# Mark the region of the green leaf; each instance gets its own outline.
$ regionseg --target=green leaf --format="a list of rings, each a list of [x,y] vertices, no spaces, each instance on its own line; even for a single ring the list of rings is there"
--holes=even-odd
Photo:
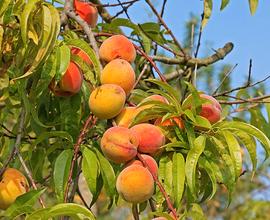
[[[270,154],[270,142],[266,135],[261,131],[255,127],[249,124],[243,122],[237,121],[232,121],[228,122],[223,122],[218,125],[217,126],[221,128],[223,131],[223,129],[234,130],[239,130],[247,133],[257,138],[262,144],[264,148],[267,155],[266,156],[267,158]]]
[[[82,161],[82,172],[85,178],[90,191],[91,192],[93,196],[92,202],[93,204],[93,200],[97,199],[98,193],[99,195],[98,184],[98,179],[100,172],[99,166],[99,162],[95,153],[89,149],[85,147],[84,147],[82,151],[83,158]]]
[[[98,81],[99,83],[99,79],[101,72],[100,65],[101,67],[99,60],[94,51],[84,40],[78,39],[67,39],[65,42],[66,44],[79,49],[86,53],[89,57],[93,65],[96,76],[97,83]]]
[[[202,209],[199,204],[193,203],[191,209],[188,211],[187,216],[187,217],[191,217],[189,218],[196,220],[194,219],[199,220],[206,220],[206,217],[205,217]]]
[[[57,158],[55,162],[53,173],[53,178],[54,182],[55,190],[57,197],[58,201],[60,202],[64,200],[64,193],[67,185],[68,177],[70,169],[73,154],[73,150],[69,149],[68,150],[64,150]]]
[[[44,132],[38,136],[38,137],[35,141],[32,146],[35,146],[42,142],[42,141],[47,140],[52,137],[57,137],[66,139],[71,143],[73,143],[73,139],[68,132],[62,131],[52,131],[48,132]]]
[[[249,6],[251,14],[254,15],[256,11],[258,6],[259,0],[249,0]]]
[[[62,76],[66,71],[69,65],[70,61],[70,49],[67,45],[63,44],[61,46],[56,49],[56,55],[57,63],[56,68],[57,72],[56,75]]]
[[[204,28],[208,21],[211,15],[213,7],[213,3],[212,0],[204,0],[204,14],[202,22],[202,29]]]
[[[241,148],[237,140],[232,133],[233,132],[228,131],[224,131],[222,132],[224,136],[227,143],[227,145],[229,149],[230,154],[234,164],[235,173],[236,175],[236,179],[239,177],[242,171],[242,163]]]
[[[217,183],[215,170],[214,170],[208,160],[203,157],[200,157],[198,162],[200,167],[204,169],[208,175],[211,181],[211,186],[212,190],[210,195],[209,198],[203,198],[208,200],[213,199],[211,198],[215,195],[217,188]]]
[[[77,219],[83,219],[94,220],[95,218],[91,211],[86,208],[83,206],[77,204],[71,203],[64,203],[62,204],[58,204],[50,208],[39,209],[30,215],[26,217],[26,220],[47,220],[54,217],[63,216],[70,216],[74,217],[72,219],[76,218]]]
[[[38,190],[32,190],[16,198],[15,202],[2,214],[4,215],[2,216],[9,217],[9,219],[14,219],[19,216],[25,214],[31,213],[35,209],[33,208],[39,197],[44,193],[46,189],[42,189]]]
[[[173,155],[172,164],[172,171],[173,175],[172,184],[172,197],[174,201],[174,205],[177,210],[180,207],[181,201],[183,195],[185,183],[185,160],[182,154],[180,153],[175,152]]]
[[[20,18],[21,33],[23,42],[26,46],[27,40],[28,28],[29,24],[28,23],[31,12],[35,9],[36,3],[40,0],[29,0],[25,6]]]
[[[104,184],[105,189],[108,195],[108,196],[113,197],[115,194],[115,187],[116,179],[115,174],[113,168],[108,160],[95,148],[93,148],[96,154],[99,161],[101,173]]]
[[[190,150],[187,155],[186,159],[185,170],[185,174],[187,179],[187,183],[193,196],[196,197],[196,169],[198,160],[204,149],[206,140],[205,136],[200,136],[196,138],[194,142],[194,145]]]
[[[220,10],[222,10],[227,6],[230,1],[231,0],[222,0],[222,1],[221,5]]]
[[[254,138],[245,132],[241,131],[234,131],[234,133],[240,140],[247,149],[248,152],[252,163],[253,171],[254,173],[257,167],[257,157],[256,146],[256,142]]]
[[[9,5],[11,1],[12,0],[1,0],[0,5],[0,18],[4,12],[5,12]]]

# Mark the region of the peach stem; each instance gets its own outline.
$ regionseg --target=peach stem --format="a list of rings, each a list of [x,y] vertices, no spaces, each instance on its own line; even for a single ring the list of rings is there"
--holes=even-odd
[[[72,182],[72,177],[75,164],[78,154],[80,146],[89,128],[93,127],[96,124],[97,118],[95,117],[91,114],[87,119],[84,124],[83,128],[80,133],[78,138],[77,141],[74,146],[74,151],[71,166],[69,172],[68,180],[67,185],[65,191],[64,198],[64,202],[67,202],[68,198],[68,194],[70,186]],[[93,123],[90,125],[91,121]]]
[[[137,152],[137,156],[139,159],[143,164],[149,171],[153,177],[154,180],[158,186],[165,199],[169,209],[170,209],[172,213],[176,220],[177,218],[177,214],[168,195],[165,190],[158,178],[151,170],[149,166],[139,152],[138,154]]]

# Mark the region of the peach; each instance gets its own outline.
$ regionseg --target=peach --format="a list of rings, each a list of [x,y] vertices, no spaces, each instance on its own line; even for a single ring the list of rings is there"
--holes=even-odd
[[[205,94],[201,94],[199,95],[201,99],[206,101],[208,102],[203,103],[201,107],[200,117],[201,116],[205,118],[212,124],[213,124],[220,120],[221,116],[222,108],[218,101],[214,98],[211,96]],[[185,100],[183,104],[183,108],[190,108],[192,100],[192,96],[190,94]]]
[[[179,127],[181,129],[185,128],[184,127],[184,124],[181,118],[182,117],[174,117],[167,119],[162,122],[162,118],[157,118],[154,123],[154,125],[159,126],[168,127],[175,126],[175,125]]]
[[[74,8],[76,13],[86,22],[93,28],[96,26],[98,18],[98,11],[96,7],[92,4],[88,2],[82,2],[78,0],[74,0]]]
[[[153,175],[157,176],[158,174],[158,167],[157,163],[154,158],[146,154],[141,154],[141,155],[145,161],[147,165],[148,165],[150,170]],[[130,162],[126,164],[126,168],[128,166],[135,165],[139,165],[144,166],[143,162],[142,162],[139,160],[134,160],[130,161]]]
[[[6,209],[15,201],[17,197],[25,193],[29,190],[29,187],[28,182],[24,175],[19,171],[15,169],[11,168],[7,168],[9,169],[6,169],[2,177],[2,179],[0,183],[0,209]]]
[[[132,43],[128,38],[123,35],[113,35],[104,41],[101,45],[99,50],[100,56],[104,61],[109,62],[117,58],[120,58],[125,60],[129,62],[133,62],[135,60],[136,56],[136,51]]]
[[[127,162],[135,157],[137,153],[138,141],[136,136],[130,129],[116,126],[117,127],[112,127],[107,130],[106,131],[103,135],[101,139],[101,147],[102,151],[107,158],[112,161],[118,164]]]
[[[83,81],[83,77],[78,67],[74,62],[70,62],[66,72],[65,72],[60,81],[60,87],[62,91],[68,92],[72,94],[75,94],[79,92]]]
[[[139,108],[135,107],[124,107],[120,113],[120,114],[116,116],[115,121],[117,125],[122,127],[126,127],[128,128],[131,124],[134,119],[139,112],[140,111]]]
[[[200,94],[200,97],[203,99],[210,101],[210,103],[206,103],[202,104],[202,108],[200,114],[203,117],[207,119],[211,124],[215,123],[220,120],[221,116],[221,112],[222,110],[221,106],[217,100],[211,96],[204,94]]]
[[[151,101],[149,100],[153,101],[151,100],[155,101],[159,101],[163,103],[168,103],[168,100],[164,97],[163,96],[154,94],[155,95],[152,95],[148,97],[147,96],[144,100],[143,98],[143,101]]]
[[[84,60],[87,64],[92,65],[92,62],[90,58],[85,52],[78,48],[73,47],[71,50],[71,53],[79,56]]]
[[[104,68],[101,73],[101,84],[116,84],[122,87],[126,93],[128,95],[133,88],[135,83],[135,73],[130,63],[125,60],[121,59],[116,59],[111,61],[104,67]]]
[[[132,203],[141,203],[151,198],[154,192],[154,181],[152,176],[150,172],[144,167],[140,165],[131,165],[122,170],[117,178],[116,184],[116,188],[121,197],[126,201]]]
[[[114,117],[120,113],[124,106],[125,102],[126,96],[125,92],[120,86],[112,84],[105,84],[93,90],[89,98],[89,105],[90,109],[93,113],[96,116],[100,119],[110,119]]]
[[[138,141],[139,139],[138,151],[144,153],[154,154],[158,152],[161,146],[165,144],[165,137],[160,128],[154,125],[146,123],[142,123],[134,126],[130,129],[137,135]]]

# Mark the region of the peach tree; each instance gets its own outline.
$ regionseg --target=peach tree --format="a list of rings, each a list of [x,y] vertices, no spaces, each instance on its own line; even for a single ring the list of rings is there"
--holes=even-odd
[[[198,57],[202,31],[211,15],[213,4],[212,0],[203,0],[204,9],[200,25],[198,41],[193,50],[181,44],[162,18],[167,1],[163,1],[162,12],[159,12],[150,0],[144,2],[159,22],[133,23],[126,10],[139,0],[105,4],[97,0],[88,1],[54,0],[50,1],[36,0],[1,0],[0,5],[0,80],[1,166],[0,199],[1,217],[8,219],[19,217],[27,219],[48,219],[58,217],[76,219],[97,219],[99,215],[96,207],[102,202],[108,210],[124,204],[129,204],[134,219],[206,219],[201,205],[210,200],[220,190],[225,190],[227,194],[227,205],[229,205],[238,180],[247,171],[242,168],[244,152],[249,154],[253,177],[257,167],[257,145],[262,145],[266,160],[269,156],[270,146],[267,132],[268,122],[262,113],[262,107],[266,108],[269,117],[268,95],[263,94],[253,97],[249,89],[265,81],[251,82],[251,65],[246,85],[226,90],[220,90],[229,73],[223,78],[213,94],[207,94],[197,89],[197,76],[201,71],[225,58],[233,49],[233,44],[229,42],[207,57]],[[230,112],[235,105],[242,112],[252,112],[253,124],[240,117],[231,117]],[[123,7],[116,16],[111,16],[106,7]],[[258,0],[249,0],[251,14],[255,13]],[[222,0],[221,11],[229,4],[229,0]],[[124,12],[129,19],[117,17]]]

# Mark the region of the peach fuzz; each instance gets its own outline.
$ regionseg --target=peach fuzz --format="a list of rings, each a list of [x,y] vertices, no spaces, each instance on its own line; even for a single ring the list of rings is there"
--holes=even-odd
[[[173,126],[177,126],[181,129],[185,128],[184,127],[184,124],[181,118],[179,117],[173,117],[168,119],[167,119],[162,122],[162,118],[157,118],[154,123],[154,125],[158,126],[169,127]]]
[[[120,113],[120,114],[116,116],[115,121],[118,126],[125,127],[129,127],[136,116],[140,111],[140,108],[134,107],[124,107]]]
[[[158,152],[161,146],[163,146],[165,143],[165,137],[160,128],[154,125],[146,123],[142,123],[134,126],[130,129],[137,135],[138,141],[139,139],[138,151],[144,153],[154,154]]]
[[[98,11],[96,7],[90,3],[88,2],[83,2],[78,0],[74,0],[74,9],[77,14],[86,22],[93,28],[96,26],[98,18]]]
[[[132,43],[128,38],[123,35],[113,35],[105,40],[101,45],[99,51],[100,56],[103,61],[109,62],[117,58],[120,58],[125,60],[129,62],[133,62],[135,60],[136,56],[136,51]]]
[[[154,192],[154,181],[152,176],[150,172],[144,167],[140,165],[131,165],[122,170],[117,178],[116,184],[116,188],[121,197],[126,201],[132,203],[141,203],[151,198]]]
[[[118,164],[127,162],[135,157],[137,153],[138,141],[136,135],[131,131],[127,128],[121,127],[115,126],[117,127],[112,127],[107,130],[106,131],[103,135],[101,139],[101,148],[106,158]]]
[[[125,102],[126,96],[125,92],[120,86],[112,84],[105,84],[93,90],[89,98],[89,105],[90,109],[93,113],[96,116],[100,119],[110,119],[114,117],[120,113],[124,106]]]
[[[69,92],[72,94],[78,93],[79,92],[83,81],[83,77],[78,67],[74,62],[70,62],[68,67],[66,71],[62,77],[60,81],[60,88],[62,91]]]
[[[141,155],[145,161],[149,168],[152,174],[155,174],[153,175],[158,176],[158,167],[157,163],[154,158],[146,154],[141,154]],[[144,166],[143,162],[142,162],[139,160],[133,160],[131,161],[126,164],[126,168],[128,166],[135,165],[139,165]]]
[[[221,116],[222,109],[221,106],[217,100],[211,96],[204,94],[200,94],[200,97],[211,102],[202,104],[202,108],[200,114],[203,117],[208,119],[208,120],[211,124],[215,123],[220,120]]]
[[[73,47],[71,50],[71,52],[72,54],[80,56],[87,64],[92,65],[92,62],[90,58],[85,52],[78,48]]]
[[[114,84],[118,85],[123,88],[126,93],[128,95],[133,88],[135,83],[135,73],[130,63],[125,60],[121,59],[116,59],[111,61],[104,67],[104,68],[101,73],[101,84]]]

